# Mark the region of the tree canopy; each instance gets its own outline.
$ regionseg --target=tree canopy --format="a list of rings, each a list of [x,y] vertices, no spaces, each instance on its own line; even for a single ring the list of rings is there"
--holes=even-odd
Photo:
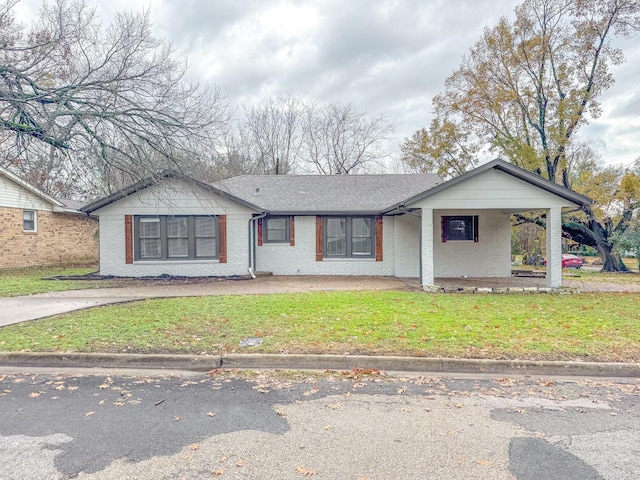
[[[527,0],[516,8],[514,19],[501,18],[495,26],[487,28],[457,69],[446,79],[444,91],[432,99],[435,117],[429,129],[420,131],[403,143],[404,161],[415,167],[452,174],[475,165],[476,152],[486,149],[515,164],[569,188],[580,185],[581,193],[595,196],[599,183],[594,177],[588,187],[578,176],[573,160],[580,147],[576,133],[590,120],[603,112],[598,98],[615,83],[610,68],[624,61],[623,52],[612,44],[615,37],[632,37],[640,27],[640,2],[635,0]],[[640,198],[640,190],[629,188],[632,182],[622,170],[615,175],[617,183],[614,198],[626,188],[626,200],[615,204],[616,212],[587,208],[567,219],[564,225],[565,235],[597,249],[604,261],[604,270],[620,270],[626,268],[612,253],[612,232],[624,230]],[[594,173],[603,177],[611,174],[597,162]],[[420,135],[427,135],[429,146],[419,143]],[[582,167],[580,173],[585,176],[588,171]]]

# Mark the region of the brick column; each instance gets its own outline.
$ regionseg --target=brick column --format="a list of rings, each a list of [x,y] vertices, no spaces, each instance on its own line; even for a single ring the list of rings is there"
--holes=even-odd
[[[562,256],[561,208],[557,207],[547,209],[546,228],[546,252],[547,262],[546,283],[547,287],[554,288],[562,287]]]
[[[433,286],[435,282],[434,273],[434,256],[433,252],[434,248],[434,236],[433,209],[427,209],[423,208],[421,214],[420,221],[421,235],[421,285],[423,289]]]

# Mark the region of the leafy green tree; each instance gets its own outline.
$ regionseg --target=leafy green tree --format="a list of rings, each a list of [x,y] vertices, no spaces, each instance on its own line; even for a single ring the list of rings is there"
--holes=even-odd
[[[571,156],[577,150],[576,135],[590,118],[597,118],[601,113],[600,96],[615,82],[609,68],[624,61],[623,53],[611,44],[615,37],[633,37],[640,27],[640,0],[526,0],[516,8],[513,22],[503,17],[493,28],[487,28],[459,67],[446,79],[444,91],[433,99],[436,122],[454,124],[453,130],[469,132],[465,139],[479,150],[486,148],[515,164],[569,188],[573,186]],[[639,206],[639,192],[619,184],[620,192],[626,202],[614,225],[611,215],[599,216],[597,210],[587,207],[579,214],[567,219],[563,226],[565,234],[576,241],[596,248],[603,260],[605,271],[626,270],[625,266],[613,253],[611,235],[616,231],[624,231],[633,211]],[[461,166],[473,166],[473,157],[454,152],[457,144],[436,129],[430,128],[431,142],[447,144]]]

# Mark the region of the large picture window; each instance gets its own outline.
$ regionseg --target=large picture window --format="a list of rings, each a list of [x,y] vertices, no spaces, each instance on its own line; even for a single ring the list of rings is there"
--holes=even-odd
[[[193,259],[217,259],[219,254],[218,218],[210,216],[136,216],[134,223],[135,247],[135,260],[170,260]]]
[[[375,256],[375,226],[374,217],[335,217],[331,216],[324,219],[324,258],[366,258]]]
[[[478,216],[442,216],[442,242],[453,241],[471,241],[478,242]]]

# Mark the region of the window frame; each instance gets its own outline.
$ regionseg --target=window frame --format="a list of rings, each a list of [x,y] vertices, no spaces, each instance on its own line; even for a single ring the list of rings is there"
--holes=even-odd
[[[353,259],[376,259],[376,217],[367,215],[342,216],[336,215],[331,215],[323,217],[323,259],[330,259],[335,258],[340,259],[344,258]],[[345,244],[345,254],[329,254],[329,234],[328,223],[330,219],[345,219],[345,230],[344,234]],[[370,249],[370,253],[353,253],[353,242],[354,238],[353,231],[353,223],[354,219],[363,219],[368,221],[369,229]],[[361,235],[359,238],[363,238]]]
[[[135,215],[133,219],[134,255],[134,261],[166,261],[173,262],[188,261],[211,260],[220,260],[220,225],[219,216],[213,215]],[[158,219],[159,225],[160,255],[152,257],[145,257],[141,255],[141,241],[145,238],[140,236],[141,232],[140,224],[142,219]],[[175,218],[187,218],[187,236],[169,237],[168,232],[168,221]],[[169,256],[169,240],[174,238],[187,238],[187,256]],[[196,236],[196,218],[210,218],[214,219],[212,236]],[[216,252],[214,256],[206,255],[198,255],[196,244],[196,239],[213,238]]]
[[[441,239],[442,243],[451,242],[478,242],[478,234],[479,224],[478,215],[443,215],[441,219]],[[464,235],[452,235],[452,222],[459,222],[461,221],[465,222],[464,227]]]
[[[263,219],[263,243],[274,244],[289,244],[291,240],[290,239],[290,230],[291,216],[268,216]],[[280,220],[284,221],[285,226],[284,231],[284,238],[281,240],[269,240],[269,220]],[[282,229],[277,229],[278,231],[282,231]]]
[[[24,209],[23,210],[23,232],[28,233],[36,233],[37,231],[37,214],[36,210]],[[33,226],[32,228],[25,228],[25,224],[26,222],[30,222],[34,225]],[[25,217],[27,213],[33,214],[32,215],[32,219],[28,220],[25,219]]]

